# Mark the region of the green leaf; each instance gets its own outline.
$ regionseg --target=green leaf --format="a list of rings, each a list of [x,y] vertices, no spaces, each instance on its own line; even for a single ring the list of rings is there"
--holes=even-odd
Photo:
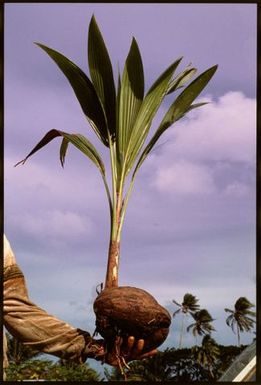
[[[202,103],[197,103],[193,104],[185,110],[183,114],[178,117],[178,119],[176,119],[176,121],[181,119],[182,118],[189,112],[192,110],[203,106],[209,104],[208,102],[200,102]]]
[[[108,136],[106,123],[102,106],[93,85],[85,73],[75,64],[63,55],[60,53],[44,45],[39,43],[35,43],[47,53],[51,57],[61,70],[64,74],[70,83],[81,106],[83,111],[87,118],[91,126],[100,140],[102,141],[104,145],[108,146]]]
[[[120,103],[121,85],[121,80],[120,71],[118,67],[118,82],[117,89],[116,108],[116,133],[119,132],[119,107]],[[123,157],[119,150],[118,145],[118,139],[116,141],[116,147],[117,151],[116,151],[117,169],[119,170],[119,174],[120,172],[121,166],[123,162]],[[118,136],[116,137],[117,139],[118,137]]]
[[[180,88],[184,86],[184,84],[190,80],[195,74],[197,71],[197,69],[195,68],[187,68],[180,74],[176,77],[170,81],[168,88],[167,94],[173,93],[175,91]]]
[[[116,119],[119,114],[118,112],[119,110],[120,99],[121,87],[121,80],[120,71],[118,68],[118,82],[117,87],[118,85],[117,90],[117,96],[116,100],[117,110]],[[118,127],[118,124],[117,125]]]
[[[27,160],[31,156],[57,137],[62,137],[63,139],[61,146],[60,153],[60,160],[63,167],[64,161],[68,145],[68,142],[72,144],[77,148],[93,162],[99,169],[104,176],[105,174],[105,168],[101,158],[99,154],[95,148],[87,138],[80,134],[69,134],[59,130],[53,129],[49,131],[24,159],[16,164],[15,167],[20,164],[24,164]]]
[[[117,133],[117,149],[120,156],[118,157],[124,159],[125,157],[126,150],[128,146],[132,131],[134,125],[143,100],[144,90],[144,78],[142,60],[136,40],[133,38],[129,53],[126,60],[121,81],[119,101]]]
[[[108,128],[113,141],[115,140],[116,122],[116,94],[112,66],[108,52],[103,38],[94,16],[93,15],[89,26],[88,43],[88,59],[91,78],[96,91],[104,109],[107,120]]]
[[[213,76],[217,69],[217,66],[213,66],[201,74],[191,83],[186,87],[180,95],[179,95],[171,106],[161,122],[161,126],[168,127],[183,116],[190,108],[192,103],[205,87]]]
[[[133,178],[135,177],[136,173],[160,137],[174,122],[180,119],[187,113],[191,110],[200,107],[208,103],[203,103],[191,104],[200,93],[205,87],[212,77],[217,70],[217,66],[214,66],[204,72],[200,75],[188,86],[185,89],[176,99],[167,112],[164,117],[159,127],[143,151],[138,161],[133,174]]]
[[[67,151],[69,143],[69,141],[64,137],[61,144],[60,149],[60,159],[62,167],[64,166],[65,158]]]
[[[166,93],[168,86],[170,80],[175,70],[179,64],[182,58],[180,58],[177,60],[165,70],[152,86],[149,90],[144,99],[141,106],[139,113],[132,131],[130,139],[128,145],[128,149],[126,161],[126,175],[130,170],[147,136],[153,119]]]

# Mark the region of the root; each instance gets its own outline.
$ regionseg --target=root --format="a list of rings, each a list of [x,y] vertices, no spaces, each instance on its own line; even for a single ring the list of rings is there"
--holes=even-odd
[[[121,346],[123,342],[123,338],[120,335],[120,330],[117,330],[117,334],[115,338],[114,344],[112,349],[115,355],[117,362],[117,366],[123,376],[125,381],[127,380],[127,376],[125,370],[126,369],[130,370],[130,366],[127,363],[122,352],[121,351]],[[104,354],[100,355],[101,354],[96,354],[95,353],[94,358],[100,358],[103,365],[105,363],[105,359],[107,352],[108,354],[108,350],[107,343],[104,348]],[[88,345],[93,348],[98,350],[99,346],[100,345],[96,345],[91,341]],[[96,328],[92,336],[92,340],[98,333]]]
[[[127,376],[124,370],[124,368],[130,369],[129,365],[127,364],[123,355],[121,355],[121,351],[122,339],[120,336],[117,336],[115,340],[114,347],[116,355],[117,362],[121,373],[123,376],[125,381],[127,380]]]
[[[103,282],[102,282],[96,286],[96,292],[98,296],[103,290]]]

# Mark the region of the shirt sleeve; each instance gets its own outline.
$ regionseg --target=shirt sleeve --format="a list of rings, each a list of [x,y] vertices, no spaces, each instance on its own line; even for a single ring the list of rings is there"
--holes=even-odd
[[[91,343],[92,339],[89,333],[75,328],[70,325],[51,315],[29,300],[25,279],[22,272],[16,262],[15,257],[8,241],[5,236],[4,243],[4,326],[13,336],[26,345],[30,346],[37,350],[54,355],[61,358],[74,360],[83,363],[93,350]]]

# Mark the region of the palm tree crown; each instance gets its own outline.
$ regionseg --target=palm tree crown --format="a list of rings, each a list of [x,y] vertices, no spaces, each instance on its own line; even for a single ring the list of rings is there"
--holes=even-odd
[[[200,335],[200,336],[204,335],[213,331],[215,331],[214,327],[211,324],[214,320],[210,314],[206,309],[202,309],[192,314],[193,319],[194,317],[195,322],[192,324],[188,326],[187,331],[190,331],[191,328],[194,336]]]
[[[194,352],[195,352],[195,357],[198,363],[202,366],[208,369],[212,377],[213,377],[213,373],[212,369],[215,362],[218,358],[220,353],[219,348],[215,340],[208,334],[203,337],[203,338],[201,346],[196,348]]]
[[[174,304],[175,304],[180,308],[173,313],[173,319],[178,313],[182,312],[183,314],[180,335],[179,348],[181,348],[182,344],[182,339],[184,331],[184,316],[189,314],[194,315],[192,314],[200,308],[199,304],[197,304],[198,300],[195,296],[189,293],[186,293],[183,298],[183,302],[181,304],[174,300],[172,300]]]
[[[186,293],[183,298],[183,302],[180,304],[174,300],[172,300],[175,305],[179,306],[179,309],[173,313],[173,317],[180,312],[187,314],[188,313],[193,313],[198,310],[200,306],[197,303],[199,300],[193,295],[189,293]]]
[[[227,317],[226,322],[227,324],[232,330],[235,334],[235,325],[237,328],[237,332],[238,344],[240,347],[240,332],[250,332],[253,327],[255,322],[256,321],[250,317],[256,317],[256,313],[250,309],[255,306],[245,297],[241,297],[236,300],[234,307],[234,310],[233,310],[226,308],[224,310],[231,314]]]

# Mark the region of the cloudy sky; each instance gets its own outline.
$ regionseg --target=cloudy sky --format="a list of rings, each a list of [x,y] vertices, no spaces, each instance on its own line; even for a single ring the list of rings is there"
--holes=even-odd
[[[221,344],[236,344],[236,337],[226,325],[224,307],[232,308],[236,299],[243,295],[255,304],[255,166],[256,100],[256,4],[23,4],[5,4],[5,230],[26,277],[32,300],[49,312],[78,327],[94,332],[94,318],[92,307],[96,285],[104,281],[109,233],[109,212],[102,181],[95,167],[73,148],[69,148],[65,169],[61,168],[59,161],[59,143],[58,139],[33,157],[23,166],[13,168],[14,164],[23,158],[49,129],[55,128],[65,131],[85,134],[96,146],[109,166],[108,155],[92,132],[66,79],[49,57],[32,42],[40,42],[61,52],[87,72],[87,34],[89,21],[94,12],[108,47],[116,75],[118,64],[122,71],[133,35],[137,40],[142,54],[147,89],[161,72],[178,57],[183,56],[181,71],[191,62],[201,72],[216,64],[220,65],[217,72],[198,100],[210,101],[208,105],[194,111],[174,125],[162,138],[160,144],[144,164],[137,179],[127,212],[121,248],[120,284],[143,288],[155,296],[159,302],[172,312],[177,309],[172,303],[173,298],[180,301],[188,291],[198,297],[202,308],[207,308],[213,317],[216,331],[212,336]],[[178,345],[180,318],[173,320],[170,335],[162,347]],[[153,126],[157,124],[169,105],[164,103]],[[251,343],[254,334],[244,334],[242,343]],[[187,335],[185,341],[188,345],[194,343],[192,336]]]

